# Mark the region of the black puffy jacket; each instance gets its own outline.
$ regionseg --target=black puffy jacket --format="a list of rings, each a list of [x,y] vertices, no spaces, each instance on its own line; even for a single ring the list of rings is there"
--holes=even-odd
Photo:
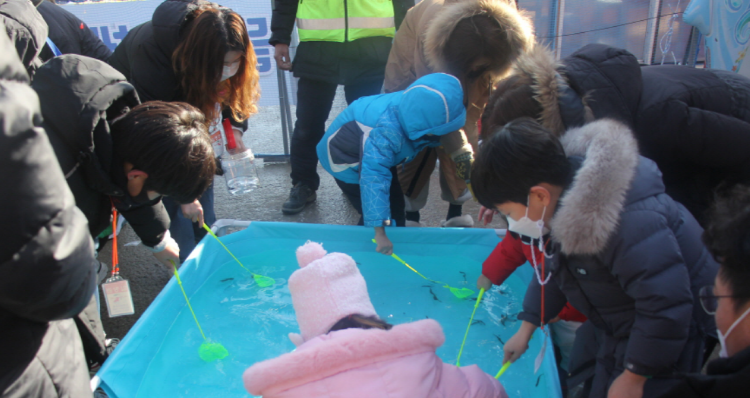
[[[369,37],[345,43],[316,41],[301,42],[297,48],[293,63],[293,72],[295,77],[302,77],[335,84],[343,84],[364,83],[378,80],[382,82],[393,39],[389,37]],[[271,27],[272,35],[268,42],[272,45],[283,44],[290,44],[299,2],[298,0],[274,0],[274,9],[272,15]],[[393,4],[396,27],[400,25],[408,9],[415,5],[414,0],[392,0]]]
[[[32,79],[36,69],[42,64],[39,55],[43,48],[48,34],[48,27],[44,20],[30,0],[0,0],[0,19],[3,23],[7,34],[13,44],[22,63],[26,68],[29,75]]]
[[[597,374],[593,385],[604,388],[625,369],[644,376],[655,376],[651,382],[654,386],[675,373],[700,370],[700,359],[696,364],[690,356],[699,350],[689,345],[715,330],[713,318],[705,313],[698,302],[699,288],[713,283],[718,266],[701,241],[702,228],[685,208],[665,194],[659,171],[654,162],[639,155],[636,142],[630,130],[620,123],[605,119],[589,123],[581,128],[568,130],[561,139],[567,155],[583,157],[572,183],[561,196],[550,224],[552,240],[547,245],[547,253],[554,253],[545,263],[545,273],[551,273],[551,280],[545,287],[545,322],[555,317],[568,301],[606,336],[599,349]],[[535,277],[530,283],[519,318],[539,325],[541,308],[541,288]]]
[[[120,73],[107,64],[95,59],[77,55],[69,54],[53,58],[39,69],[32,86],[39,96],[44,124],[57,157],[78,206],[88,218],[91,235],[96,236],[109,226],[112,201],[145,245],[153,247],[161,242],[169,225],[169,218],[160,200],[139,204],[135,204],[127,192],[123,163],[112,144],[107,116],[108,111],[119,112],[127,107],[131,108],[139,104],[135,90]]]
[[[95,288],[96,278],[93,247],[85,217],[77,207],[44,130],[40,127],[41,115],[37,96],[29,86],[27,73],[16,55],[13,46],[3,31],[0,37],[0,93],[0,185],[5,190],[0,199],[0,249],[0,350],[3,358],[0,362],[0,396],[5,398],[36,397],[91,397],[88,380],[88,372],[76,326],[70,318],[75,316],[89,303]]]
[[[728,358],[720,358],[709,362],[706,368],[706,374],[696,373],[685,376],[678,385],[660,398],[742,398],[747,397],[750,380],[750,346]]]
[[[640,66],[635,56],[625,50],[601,44],[589,44],[563,60],[559,71],[573,90],[583,99],[592,112],[594,119],[609,118],[621,121],[634,131],[642,155],[655,161],[662,173],[667,194],[688,208],[702,224],[706,210],[712,201],[715,189],[723,182],[750,182],[750,79],[731,72],[712,69],[700,69],[683,66]],[[538,50],[519,61],[524,72],[530,74],[535,82],[535,92],[551,93],[541,97],[545,125],[558,134],[564,131],[563,117],[566,112],[569,117],[575,112],[566,102],[561,100],[554,75],[557,65],[552,59],[541,57]]]
[[[86,56],[106,62],[112,53],[110,49],[93,33],[86,24],[73,14],[59,6],[47,0],[43,0],[37,8],[38,12],[42,15],[49,28],[49,38],[58,48],[62,54],[77,54]],[[45,61],[54,56],[47,46],[43,51],[42,57]],[[50,51],[49,55],[44,53]]]

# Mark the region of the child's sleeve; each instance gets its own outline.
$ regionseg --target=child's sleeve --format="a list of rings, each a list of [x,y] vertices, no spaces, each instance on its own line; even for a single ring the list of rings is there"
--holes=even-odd
[[[522,243],[519,238],[508,232],[503,239],[496,247],[489,256],[483,263],[482,274],[496,285],[501,285],[516,269],[527,261],[522,249]]]
[[[693,300],[690,277],[677,240],[665,217],[652,211],[632,211],[623,214],[611,254],[612,273],[628,296],[635,300],[635,313],[624,361],[625,368],[638,375],[651,376],[672,369],[680,356],[688,337],[693,308]],[[634,316],[629,313],[622,316]]]
[[[140,206],[137,206],[125,211],[120,211],[120,213],[129,223],[144,245],[152,248],[160,244],[164,238],[167,230],[169,229],[170,223],[169,216],[160,198],[159,199],[151,203],[147,203]]]
[[[384,116],[375,128],[371,131],[368,139],[365,144],[360,173],[360,183],[363,217],[365,227],[379,227],[384,226],[386,221],[391,219],[390,208],[390,188],[392,180],[392,175],[390,169],[398,163],[396,158],[401,149],[403,135],[399,127],[395,126],[393,122]]]

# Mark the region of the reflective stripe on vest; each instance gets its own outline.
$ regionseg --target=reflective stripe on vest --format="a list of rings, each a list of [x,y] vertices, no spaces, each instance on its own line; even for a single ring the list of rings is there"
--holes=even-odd
[[[297,14],[297,25],[300,41],[327,41],[340,42],[357,40],[361,38],[383,36],[392,38],[395,34],[395,25],[392,0],[302,0],[299,4]]]

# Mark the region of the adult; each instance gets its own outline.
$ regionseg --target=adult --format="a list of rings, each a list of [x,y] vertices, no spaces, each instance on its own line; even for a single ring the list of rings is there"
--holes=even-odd
[[[444,227],[470,227],[474,224],[470,215],[462,215],[462,205],[472,197],[467,189],[473,154],[477,146],[477,122],[488,99],[490,85],[506,73],[516,58],[533,46],[534,41],[531,22],[512,5],[504,0],[424,0],[408,11],[403,23],[395,37],[386,68],[384,92],[393,92],[403,90],[420,77],[435,72],[449,73],[457,77],[462,84],[465,93],[464,104],[467,109],[467,119],[462,129],[441,138],[442,147],[425,149],[403,167],[399,168],[399,179],[405,195],[407,226],[420,226],[420,211],[426,204],[429,188],[429,180],[439,158],[441,198],[450,203]]]
[[[20,59],[32,79],[36,70],[42,63],[39,57],[48,34],[48,27],[44,20],[35,7],[43,0],[0,0],[0,21],[4,23],[5,31],[13,44]]]
[[[53,58],[40,68],[32,85],[39,96],[44,125],[68,184],[75,197],[77,205],[88,218],[90,235],[97,237],[111,224],[112,206],[127,220],[146,248],[154,253],[155,258],[166,265],[179,260],[179,247],[170,236],[168,215],[161,201],[161,195],[168,195],[181,203],[191,203],[211,184],[215,166],[211,144],[206,136],[203,114],[186,104],[148,103],[140,106],[135,90],[120,73],[106,63],[87,57],[69,54]],[[90,304],[77,318],[88,360],[93,364],[103,362],[108,354],[96,300]]]
[[[560,62],[547,50],[539,48],[519,58],[512,74],[497,86],[482,120],[483,128],[492,131],[519,117],[526,116],[536,119],[555,134],[562,135],[566,129],[605,117],[618,120],[633,129],[641,154],[655,161],[662,173],[667,194],[687,207],[700,223],[704,223],[704,213],[710,205],[715,188],[726,182],[747,181],[750,177],[750,80],[729,71],[690,68],[685,66],[640,66],[635,56],[624,50],[601,44],[591,44],[582,48]]]
[[[41,15],[48,26],[49,32],[49,39],[61,54],[78,54],[94,58],[106,62],[112,53],[110,49],[93,32],[83,21],[67,10],[55,4],[51,0],[43,1],[37,6],[37,10]],[[48,43],[42,51],[41,58],[46,61],[56,55]]]
[[[413,4],[413,0],[394,0],[390,2],[359,0],[345,0],[337,2],[327,2],[288,0],[275,0],[271,26],[272,34],[269,43],[275,47],[275,58],[277,67],[283,70],[293,70],[294,76],[299,78],[297,97],[297,120],[292,134],[290,154],[292,187],[288,200],[282,205],[282,212],[287,215],[301,212],[306,205],[315,201],[320,178],[316,171],[318,161],[316,146],[325,133],[325,123],[329,115],[338,85],[343,85],[347,103],[351,103],[361,97],[381,93],[385,66],[395,31],[405,10]],[[289,47],[296,19],[300,42],[293,64],[290,60]]]
[[[661,398],[737,398],[747,396],[747,388],[750,375],[750,186],[738,185],[722,193],[715,203],[709,216],[708,226],[704,233],[703,239],[716,260],[721,264],[713,286],[706,287],[702,292],[700,300],[704,310],[710,314],[714,314],[721,344],[720,358],[707,363],[706,374],[694,373],[686,376],[679,385]]]
[[[110,58],[110,64],[126,76],[136,89],[141,100],[180,101],[186,102],[201,110],[207,118],[216,156],[223,152],[222,119],[230,119],[237,142],[242,145],[242,134],[247,128],[247,119],[256,112],[259,98],[259,74],[256,68],[257,61],[244,19],[232,10],[204,0],[167,0],[155,9],[152,20],[131,29]],[[202,223],[211,224],[216,220],[213,205],[213,185],[193,204],[181,204],[169,198],[163,199],[172,223],[169,229],[181,248],[180,258],[183,262],[201,238],[206,234]]]
[[[91,396],[87,369],[80,338],[72,318],[88,304],[95,288],[96,278],[94,252],[85,217],[77,207],[44,130],[39,127],[41,116],[37,94],[28,86],[29,78],[3,29],[0,33],[0,52],[5,55],[0,58],[0,118],[3,122],[0,132],[0,183],[6,191],[0,198],[0,221],[5,227],[0,234],[0,342],[3,359],[0,363],[0,398],[38,397],[42,398]]]

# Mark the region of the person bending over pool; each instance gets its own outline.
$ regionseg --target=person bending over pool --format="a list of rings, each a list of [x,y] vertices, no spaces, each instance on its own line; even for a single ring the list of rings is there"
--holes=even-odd
[[[387,94],[365,97],[354,102],[337,117],[317,146],[318,157],[323,168],[335,177],[337,183],[357,211],[361,214],[360,225],[375,228],[375,238],[378,252],[388,255],[392,254],[393,245],[386,235],[384,228],[394,221],[397,226],[405,226],[405,205],[402,191],[397,178],[396,166],[409,161],[424,148],[441,146],[440,138],[462,127],[466,118],[466,110],[463,104],[463,91],[457,78],[447,74],[437,73],[424,76],[413,83],[405,90]]]
[[[605,119],[569,131],[560,139],[531,118],[520,118],[495,131],[481,149],[472,173],[474,191],[480,203],[516,221],[514,231],[538,239],[549,226],[550,238],[537,241],[544,255],[539,258],[518,318],[523,321],[519,331],[504,346],[504,362],[517,360],[527,349],[531,334],[537,326],[556,317],[568,301],[585,315],[599,337],[598,353],[590,398],[656,397],[674,385],[676,373],[701,371],[705,333],[714,331],[714,321],[696,304],[700,288],[712,282],[718,267],[701,242],[702,229],[690,213],[665,193],[660,173],[654,162],[640,156],[632,132],[620,123]]]
[[[297,250],[297,258],[301,267],[289,279],[289,288],[301,333],[288,335],[298,349],[280,357],[255,364],[246,370],[243,376],[245,387],[250,394],[267,398],[318,397],[399,398],[441,397],[462,398],[507,398],[504,388],[499,382],[474,365],[459,368],[442,362],[435,352],[444,342],[445,338],[441,327],[436,321],[429,319],[393,326],[378,318],[369,297],[365,281],[351,256],[340,253],[327,254],[319,243],[308,242]]]

